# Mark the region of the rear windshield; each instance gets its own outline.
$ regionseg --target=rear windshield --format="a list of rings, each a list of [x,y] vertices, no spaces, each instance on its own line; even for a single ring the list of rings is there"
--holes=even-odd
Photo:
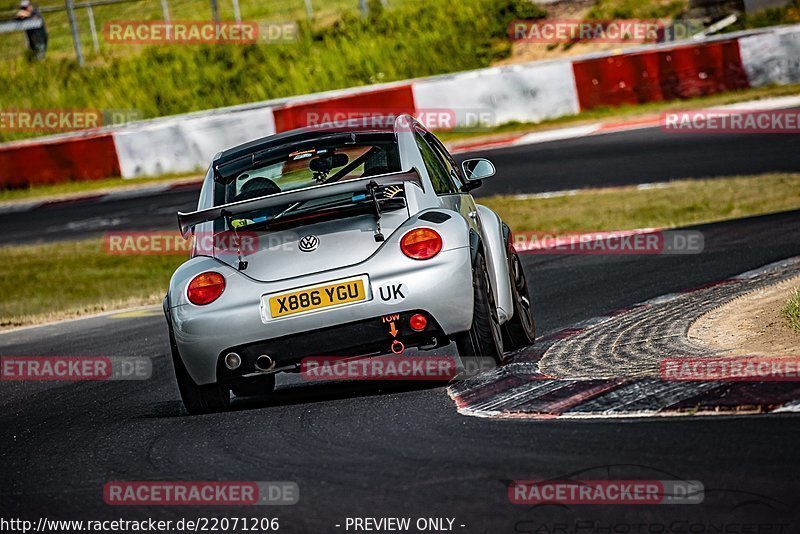
[[[237,177],[224,187],[223,194],[215,199],[215,205],[219,205],[247,200],[312,186],[380,175],[400,171],[400,160],[396,142],[374,143],[366,144],[346,144],[320,147],[297,151],[241,173]]]

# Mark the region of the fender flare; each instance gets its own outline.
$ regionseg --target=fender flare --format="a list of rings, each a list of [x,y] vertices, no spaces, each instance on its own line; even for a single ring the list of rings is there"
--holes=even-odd
[[[481,219],[483,235],[470,228],[470,248],[473,264],[478,252],[482,252],[487,260],[487,264],[490,270],[490,277],[501,325],[513,318],[512,281],[510,275],[509,247],[510,231],[497,214],[484,206],[478,205],[478,210],[483,211]]]
[[[469,234],[469,241],[471,262],[473,266],[477,258],[478,253],[484,253],[483,248],[483,244],[480,235],[471,228],[470,227]]]

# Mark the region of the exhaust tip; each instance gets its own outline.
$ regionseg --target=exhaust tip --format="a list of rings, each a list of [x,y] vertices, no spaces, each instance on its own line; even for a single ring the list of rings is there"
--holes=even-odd
[[[234,370],[240,367],[242,361],[240,356],[236,352],[232,352],[225,355],[224,361],[226,366],[229,370]]]
[[[269,355],[262,354],[256,359],[255,366],[256,369],[263,372],[269,371],[275,367],[275,362]]]

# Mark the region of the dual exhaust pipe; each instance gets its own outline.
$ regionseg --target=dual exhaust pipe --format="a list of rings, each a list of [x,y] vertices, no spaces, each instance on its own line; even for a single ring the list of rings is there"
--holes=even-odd
[[[254,366],[257,371],[264,372],[272,371],[276,367],[276,362],[269,356],[265,354],[257,356]],[[224,363],[229,370],[233,371],[239,368],[242,363],[242,359],[240,355],[234,352],[230,352],[224,358]]]

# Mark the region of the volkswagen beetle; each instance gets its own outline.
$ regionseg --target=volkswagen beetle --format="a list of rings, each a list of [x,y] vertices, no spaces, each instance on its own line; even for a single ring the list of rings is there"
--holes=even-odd
[[[304,128],[259,139],[216,154],[204,179],[196,212],[177,214],[183,237],[195,236],[193,255],[173,274],[164,303],[178,388],[188,413],[224,410],[234,396],[260,395],[273,391],[277,372],[298,372],[304,357],[330,355],[356,357],[403,353],[413,348],[421,354],[454,343],[462,360],[488,358],[500,364],[509,352],[533,343],[534,325],[525,275],[511,241],[510,230],[492,210],[475,202],[470,192],[496,172],[487,159],[468,159],[459,166],[438,139],[410,116],[404,115],[384,124],[351,122]]]

